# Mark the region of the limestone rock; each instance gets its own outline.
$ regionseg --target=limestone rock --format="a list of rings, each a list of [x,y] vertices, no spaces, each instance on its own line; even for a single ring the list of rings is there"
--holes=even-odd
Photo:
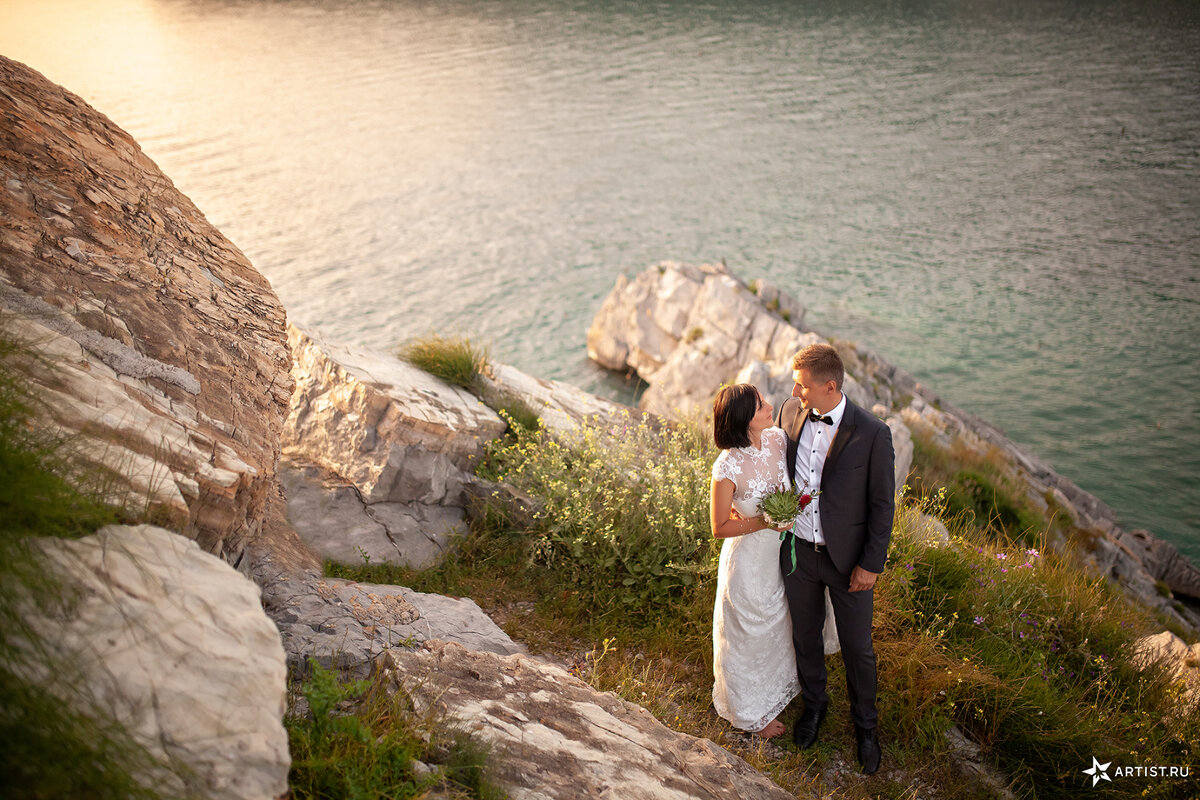
[[[181,795],[185,785],[199,797],[262,799],[279,797],[286,792],[290,757],[282,720],[286,707],[286,665],[278,631],[262,610],[258,588],[217,557],[201,552],[196,543],[160,528],[109,526],[79,541],[43,540],[38,544],[67,588],[80,591],[54,615],[27,617],[44,642],[79,669],[91,695],[155,755],[181,763],[185,773],[153,777],[158,788]]]
[[[430,639],[453,641],[465,647],[505,655],[527,652],[524,647],[511,639],[472,600],[422,593],[406,587],[360,583],[339,579],[281,574],[264,586],[263,595],[267,611],[278,627],[290,667],[299,674],[311,656],[325,668],[333,668],[366,678],[383,655],[392,649],[415,647]]]
[[[1147,572],[1156,580],[1161,580],[1175,593],[1185,595],[1192,598],[1200,599],[1200,570],[1180,553],[1173,544],[1158,539],[1145,530],[1139,529],[1118,534],[1119,540],[1133,551],[1145,566]]]
[[[287,497],[289,519],[300,537],[319,558],[353,566],[367,562],[405,565],[420,569],[434,566],[448,550],[454,538],[467,534],[463,507],[392,502],[366,503],[357,487],[322,468],[311,465],[296,465],[286,458],[280,461],[279,472]]]
[[[1169,631],[1164,631],[1158,634],[1141,638],[1135,645],[1135,662],[1144,665],[1155,662],[1160,662],[1179,680],[1183,682],[1185,689],[1185,697],[1189,703],[1200,700],[1200,643],[1189,646],[1175,634]]]
[[[259,531],[274,481],[280,434],[291,389],[283,310],[268,283],[121,129],[77,97],[16,62],[0,57],[0,272],[0,310],[7,312],[10,330],[47,356],[50,364],[30,360],[28,378],[45,404],[48,422],[77,441],[79,458],[109,467],[122,479],[113,487],[138,511],[151,504],[209,551],[235,562]]]
[[[467,650],[457,644],[430,641],[419,651],[392,651],[384,660],[391,679],[411,696],[419,711],[432,708],[456,721],[495,747],[495,778],[513,800],[576,800],[583,797],[616,800],[785,800],[792,796],[744,762],[710,741],[669,730],[646,710],[607,693],[599,693],[559,667],[519,655],[504,658],[491,653]]]
[[[574,386],[557,381],[533,377],[509,365],[491,364],[484,374],[485,381],[490,390],[499,396],[509,395],[521,400],[535,412],[550,431],[562,432],[578,428],[585,420],[610,419],[629,410],[627,406],[595,396]]]
[[[293,370],[296,385],[284,434],[283,452],[295,461],[321,465],[359,488],[367,502],[411,502],[456,504],[461,500],[461,472],[468,469],[482,453],[484,442],[503,433],[507,425],[476,397],[394,357],[385,354],[328,343],[318,335],[290,325],[289,336],[295,363]]]
[[[986,796],[998,797],[1004,800],[1015,800],[1016,795],[1010,787],[1011,781],[990,764],[981,747],[969,739],[956,724],[950,727],[944,735],[950,747],[951,758],[961,773],[972,779],[983,788]]]
[[[621,276],[599,310],[588,332],[588,356],[609,369],[634,369],[649,385],[641,404],[643,409],[666,416],[685,416],[695,412],[706,413],[716,389],[753,361],[769,365],[769,374],[764,380],[772,396],[779,395],[776,387],[768,384],[775,376],[785,372],[790,376],[790,357],[803,346],[820,338],[797,328],[804,316],[801,305],[777,287],[761,282],[758,295],[722,265],[692,265],[665,261],[646,270],[631,280]]]
[[[463,489],[474,481],[471,471],[486,442],[504,432],[507,423],[470,393],[449,385],[393,356],[329,343],[316,334],[291,326],[288,337],[294,352],[296,389],[283,435],[283,450],[287,458],[281,468],[288,492],[288,516],[302,537],[321,557],[352,564],[364,559],[423,568],[433,565],[449,547],[454,538],[466,532],[463,509],[469,497]]]
[[[891,432],[894,455],[895,485],[898,489],[906,484],[911,469],[914,452],[914,448],[911,431],[899,415],[888,415],[887,410],[881,404],[874,407],[874,413],[885,420]]]

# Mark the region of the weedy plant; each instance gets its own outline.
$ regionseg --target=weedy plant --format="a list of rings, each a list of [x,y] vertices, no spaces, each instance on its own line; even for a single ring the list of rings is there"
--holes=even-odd
[[[344,800],[402,800],[427,797],[436,791],[447,797],[475,798],[479,800],[501,800],[507,795],[488,778],[489,748],[463,732],[446,727],[416,713],[404,693],[396,689],[388,690],[379,679],[342,682],[335,673],[310,660],[307,679],[300,690],[308,705],[309,714],[290,713],[286,721],[293,762],[288,782],[295,800]],[[432,770],[418,770],[418,763],[437,766]]]
[[[714,574],[714,550],[707,510],[709,483],[715,448],[697,426],[685,424],[659,425],[627,413],[609,421],[585,425],[569,433],[552,435],[545,429],[517,428],[514,436],[491,443],[483,473],[537,497],[541,505],[534,513],[532,560],[544,568],[558,572],[585,605],[598,615],[656,616]]]
[[[949,516],[949,540],[929,535],[928,515],[945,516],[944,493],[901,510],[891,552],[891,566],[877,596],[881,682],[888,696],[879,706],[902,737],[934,752],[944,749],[944,731],[955,725],[984,747],[1022,792],[1042,797],[1077,797],[1080,773],[1094,755],[1104,761],[1184,765],[1200,745],[1200,707],[1163,665],[1146,662],[1135,649],[1138,638],[1161,629],[1148,611],[1135,606],[1102,579],[1090,577],[1054,555],[1032,547],[996,545],[966,517]],[[1154,790],[1162,797],[1189,797],[1184,786],[1165,782]]]

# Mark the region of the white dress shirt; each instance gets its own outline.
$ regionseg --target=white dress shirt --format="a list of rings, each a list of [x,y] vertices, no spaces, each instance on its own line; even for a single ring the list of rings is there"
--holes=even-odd
[[[819,509],[822,471],[828,451],[840,425],[846,406],[846,398],[844,394],[837,406],[825,415],[833,419],[832,425],[807,419],[802,429],[795,457],[795,488],[814,494],[813,501],[797,520],[792,530],[799,538],[823,545],[825,541],[821,528]]]

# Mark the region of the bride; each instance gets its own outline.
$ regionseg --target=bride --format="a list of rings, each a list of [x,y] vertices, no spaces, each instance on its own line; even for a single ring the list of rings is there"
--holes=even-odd
[[[772,427],[773,409],[752,384],[725,386],[716,397],[713,420],[715,442],[722,451],[713,464],[710,517],[714,537],[722,539],[713,622],[714,670],[713,703],[718,714],[736,727],[770,739],[786,729],[777,717],[799,692],[791,622],[785,601],[779,563],[780,529],[767,526],[758,509],[758,501],[772,489],[789,486],[786,465],[786,436],[780,428]],[[838,651],[832,612],[827,601],[825,635],[826,653]]]

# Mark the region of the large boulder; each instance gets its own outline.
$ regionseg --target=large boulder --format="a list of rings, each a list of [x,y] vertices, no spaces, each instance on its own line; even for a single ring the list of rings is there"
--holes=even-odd
[[[112,471],[112,496],[143,512],[148,506],[198,542],[202,548],[236,563],[261,529],[277,487],[275,471],[280,435],[292,386],[283,310],[267,281],[145,155],[131,137],[77,97],[19,63],[0,57],[0,270],[0,303],[10,333],[48,358],[28,360],[28,376],[45,408],[45,419],[71,438],[81,459]]]
[[[82,540],[42,540],[37,544],[71,598],[57,609],[27,615],[26,619],[52,654],[77,674],[91,699],[123,725],[153,756],[174,765],[171,770],[143,778],[169,796],[192,796],[219,799],[265,800],[285,795],[290,764],[287,735],[281,721],[286,709],[286,662],[278,631],[262,610],[259,589],[222,560],[201,551],[195,542],[160,528],[109,526]],[[64,690],[62,673],[35,676],[69,700],[78,696]]]
[[[643,409],[664,416],[708,415],[715,392],[725,383],[752,383],[766,398],[781,404],[793,387],[791,359],[802,347],[824,341],[816,332],[801,330],[805,313],[799,302],[778,286],[765,281],[746,284],[723,265],[696,265],[662,262],[643,271],[631,280],[621,275],[597,313],[588,332],[588,356],[611,370],[635,370],[648,385],[641,402]],[[896,473],[897,486],[903,485],[911,464],[911,438],[904,422],[848,369],[842,391],[855,403],[887,420],[897,446]]]
[[[284,469],[290,519],[302,538],[321,556],[351,564],[364,560],[427,567],[439,560],[455,537],[465,533],[464,508],[468,499],[463,487],[472,481],[471,470],[484,451],[485,443],[505,431],[505,421],[473,395],[388,354],[326,342],[319,334],[291,326],[288,334],[294,356],[295,391],[283,436]]]
[[[1189,645],[1178,636],[1170,631],[1164,631],[1158,634],[1142,637],[1136,642],[1134,653],[1135,662],[1143,667],[1156,663],[1160,665],[1177,681],[1182,685],[1184,702],[1193,704],[1200,701],[1200,643]]]
[[[742,760],[709,741],[670,730],[646,710],[608,693],[599,693],[562,668],[520,655],[502,657],[492,653],[468,650],[456,644],[430,641],[417,651],[393,651],[385,657],[385,669],[396,686],[407,692],[420,712],[432,709],[495,746],[494,777],[512,800],[576,800],[583,797],[628,800],[784,800],[793,797]]]
[[[641,400],[642,409],[666,416],[686,416],[698,410],[705,413],[718,387],[735,376],[747,364],[757,360],[769,366],[769,375],[790,374],[789,358],[804,345],[820,340],[815,334],[801,332],[802,306],[777,287],[761,283],[753,289],[720,265],[697,265],[663,262],[644,271],[631,280],[621,275],[594,319],[586,337],[589,357],[613,371],[632,369],[649,385]]]

